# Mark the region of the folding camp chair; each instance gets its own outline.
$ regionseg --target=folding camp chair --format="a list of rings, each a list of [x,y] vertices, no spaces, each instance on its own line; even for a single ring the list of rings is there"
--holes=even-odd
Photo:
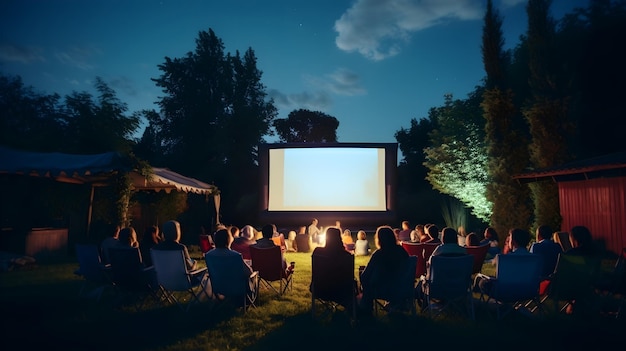
[[[236,306],[242,307],[244,314],[250,308],[256,307],[255,304],[258,294],[259,283],[258,272],[254,271],[248,276],[243,276],[242,271],[244,262],[242,257],[233,255],[227,256],[222,256],[207,254],[205,259],[212,292],[216,305],[220,306],[228,302],[233,302]]]
[[[287,272],[283,266],[283,256],[280,245],[266,248],[261,248],[254,246],[250,246],[250,253],[252,261],[252,267],[254,271],[258,271],[261,284],[265,287],[274,291],[279,295],[283,294],[292,287],[293,270]],[[277,290],[273,283],[275,282],[279,282],[279,287]]]
[[[551,300],[553,305],[554,311],[563,312],[567,310],[568,306],[576,302],[577,309],[590,309],[595,298],[594,284],[597,280],[600,269],[601,260],[597,257],[561,254],[560,253],[554,273],[551,278],[547,294],[543,300]]]
[[[474,317],[473,295],[471,290],[472,278],[472,270],[474,259],[472,255],[439,255],[431,257],[428,275],[421,278],[421,293],[423,297],[421,312],[428,312],[431,318],[433,318],[444,312],[465,312],[473,321]]]
[[[204,234],[200,234],[199,237],[199,246],[203,256],[209,251],[213,248],[213,246],[210,238],[209,235]]]
[[[75,247],[79,268],[73,272],[84,279],[79,292],[80,297],[92,296],[96,298],[96,301],[100,301],[103,292],[106,288],[111,286],[111,281],[107,273],[108,267],[101,262],[98,246],[94,244],[76,244]]]
[[[516,310],[523,313],[527,312],[530,313],[535,310],[528,310],[529,302],[539,307],[539,311],[542,313],[540,297],[540,284],[542,280],[543,260],[542,256],[534,254],[508,254],[498,256],[496,275],[495,279],[486,276],[479,273],[478,279],[492,279],[490,286],[488,291],[481,291],[480,300],[485,302],[490,300],[495,303],[497,319],[501,319],[510,312]]]
[[[409,256],[402,271],[397,274],[394,281],[387,285],[383,286],[377,286],[374,292],[374,312],[377,313],[380,309],[388,311],[392,311],[398,308],[405,311],[408,309],[412,315],[416,315],[415,294],[415,288],[416,282],[415,277],[415,273],[417,262],[417,256]]]
[[[314,254],[312,257],[312,272],[310,289],[311,291],[311,310],[313,319],[320,317],[316,306],[326,307],[326,311],[334,312],[341,309],[350,314],[352,321],[356,321],[356,283],[354,275],[354,255],[342,255],[334,257],[330,257]]]
[[[561,246],[563,252],[567,252],[568,250],[572,248],[572,246],[569,237],[569,232],[563,231],[561,232],[555,232],[553,235],[553,241],[557,243]]]
[[[191,306],[196,303],[200,303],[200,297],[204,294],[207,298],[209,297],[204,290],[208,277],[206,267],[190,271],[187,270],[184,254],[183,250],[161,250],[151,249],[151,254],[157,281],[159,285],[159,289],[164,295],[166,300],[179,306],[183,310],[188,311]],[[177,292],[189,297],[186,310],[183,308],[182,303],[176,296]]]
[[[306,253],[311,251],[311,239],[309,235],[310,234],[297,234],[296,237],[295,241],[295,245],[297,252],[302,252]]]
[[[160,301],[158,294],[158,286],[154,272],[153,266],[145,267],[142,262],[139,249],[131,248],[109,248],[110,270],[110,275],[113,285],[120,296],[119,303],[132,303],[137,311],[143,307],[148,298],[153,298],[156,302]]]
[[[417,269],[419,270],[420,276],[426,274],[427,270],[427,263],[429,260],[431,256],[434,251],[441,243],[435,243],[425,242],[427,243],[422,243],[424,248],[423,255],[423,260],[419,261],[418,264],[419,265]]]
[[[490,246],[488,243],[484,245],[476,246],[466,246],[465,249],[468,254],[473,255],[474,259],[473,264],[472,274],[476,274],[481,272],[482,268]]]
[[[415,278],[419,279],[421,275],[425,274],[425,269],[426,265],[424,261],[423,255],[424,251],[424,244],[422,243],[407,242],[403,241],[401,245],[410,256],[416,256],[417,261],[416,265]],[[421,267],[423,267],[424,271],[421,270]]]

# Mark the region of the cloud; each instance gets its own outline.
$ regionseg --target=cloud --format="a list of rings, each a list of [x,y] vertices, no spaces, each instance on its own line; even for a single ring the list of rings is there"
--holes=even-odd
[[[336,95],[353,96],[366,94],[366,90],[361,84],[360,76],[356,73],[350,70],[344,68],[340,68],[332,72],[321,77],[317,77],[309,75],[304,76],[305,81],[312,87],[312,91],[307,91],[294,94],[286,94],[274,89],[268,90],[268,94],[274,101],[275,106],[280,109],[291,110],[302,108],[317,111],[324,111],[331,107],[332,103],[332,94]]]
[[[45,61],[44,57],[40,55],[41,49],[37,48],[18,46],[20,45],[4,44],[0,44],[0,61],[11,62],[17,62],[25,64],[36,62],[41,62]]]
[[[360,76],[356,73],[347,69],[339,68],[332,73],[328,74],[321,78],[309,76],[304,78],[312,85],[325,91],[329,91],[337,95],[352,96],[366,94],[366,91],[361,84],[360,80]]]
[[[279,109],[284,110],[290,110],[288,111],[299,109],[308,109],[314,111],[323,111],[328,109],[332,104],[332,100],[328,93],[322,91],[310,92],[305,92],[294,94],[286,94],[274,89],[270,89],[268,92],[269,97],[273,98],[275,106]]]
[[[55,52],[55,56],[58,61],[65,65],[66,65],[78,68],[82,70],[91,70],[95,67],[90,62],[91,58],[100,53],[99,49],[91,48],[77,47],[73,47],[68,50]]]
[[[483,15],[482,2],[471,0],[357,0],[335,23],[334,29],[338,34],[335,41],[338,48],[347,52],[358,52],[367,58],[377,61],[396,55],[401,51],[403,45],[409,41],[412,33],[435,26],[450,20],[472,20],[481,19]]]

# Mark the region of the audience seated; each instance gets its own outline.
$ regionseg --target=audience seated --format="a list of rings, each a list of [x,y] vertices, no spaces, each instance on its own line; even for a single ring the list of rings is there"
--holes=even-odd
[[[342,233],[341,235],[341,239],[343,243],[345,250],[350,251],[348,252],[354,253],[355,247],[355,243],[352,237],[351,232],[349,229],[345,229]]]
[[[108,249],[112,247],[117,247],[119,244],[119,239],[120,226],[115,225],[111,225],[108,231],[109,236],[108,236],[101,242],[100,247],[100,251],[101,259],[102,263],[106,265],[110,263],[110,261],[108,253]]]
[[[277,232],[275,224],[267,224],[263,226],[261,231],[262,235],[262,238],[258,239],[255,244],[251,245],[257,247],[262,248],[266,248],[270,247],[277,246],[272,239]],[[283,269],[287,270],[287,264],[284,254],[282,258]]]
[[[466,250],[458,244],[458,235],[457,231],[450,227],[445,227],[442,231],[442,239],[443,241],[441,245],[437,246],[431,255],[431,256],[444,255],[462,255],[466,254]]]
[[[401,229],[399,228],[392,228],[393,231],[397,241],[399,241],[399,236]]]
[[[476,246],[480,246],[480,241],[476,233],[472,232],[465,237],[465,246],[469,246],[472,247]]]
[[[518,228],[514,228],[509,231],[508,239],[507,242],[509,246],[509,254],[522,255],[531,255],[527,248],[530,242],[530,234],[528,231]],[[487,295],[492,295],[490,290],[493,284],[494,276],[477,275],[473,285],[474,291],[479,291]],[[504,253],[500,253],[493,259],[493,264],[497,265],[498,256]]]
[[[468,234],[467,233],[464,226],[459,226],[457,229],[457,233],[458,245],[461,246],[466,246],[466,238]]]
[[[256,243],[255,236],[256,238],[256,232],[254,228],[250,225],[246,225],[241,229],[239,237],[233,238],[233,242],[230,246],[231,249],[238,252],[242,255],[244,259],[249,260],[251,259],[250,255],[249,246]]]
[[[369,261],[360,278],[362,292],[359,303],[359,308],[364,314],[369,315],[372,311],[374,298],[376,297],[377,292],[389,286],[398,279],[398,275],[403,274],[409,254],[399,244],[392,228],[388,226],[382,226],[377,228],[375,239],[377,250],[373,252]]]
[[[411,231],[410,238],[411,242],[421,242],[424,237],[424,241],[427,236],[424,230],[424,225],[418,223],[413,231]]]
[[[509,236],[508,235],[505,239],[503,248],[501,253],[503,254],[507,254],[511,252],[511,247],[510,243],[511,237]]]
[[[294,248],[297,252],[311,252],[312,242],[311,236],[307,233],[307,227],[305,226],[301,226],[296,236]]]
[[[343,241],[342,240],[342,234],[338,228],[334,227],[329,227],[326,231],[326,245],[317,247],[313,251],[312,256],[321,257],[332,260],[334,259],[338,260],[343,256],[347,257],[351,256],[351,253],[345,250]],[[352,309],[352,303],[354,296],[336,296],[333,300],[348,309]],[[350,282],[353,288],[354,295],[357,293],[357,284],[355,279],[354,281]],[[346,282],[339,281],[338,284],[342,284]],[[340,288],[338,291],[342,291]]]
[[[119,245],[115,247],[130,248],[139,248],[139,243],[137,239],[137,235],[135,229],[132,227],[126,227],[121,229],[118,236],[118,241]]]
[[[483,236],[485,237],[481,240],[480,245],[489,244],[490,246],[488,253],[487,259],[492,259],[496,255],[500,253],[500,251],[498,239],[498,235],[496,231],[493,227],[487,227],[484,232]]]
[[[404,220],[406,221],[402,221],[401,225],[401,229],[398,234],[398,241],[402,242],[403,241],[407,241],[405,242],[411,241],[411,231],[409,221]]]
[[[253,292],[255,288],[254,281],[249,278],[253,271],[251,267],[244,261],[243,257],[240,253],[233,250],[230,247],[234,239],[230,231],[226,229],[219,229],[214,235],[215,248],[206,253],[205,257],[215,258],[236,256],[241,257],[240,263],[241,267],[241,279],[248,282],[248,292]]]
[[[150,253],[150,249],[151,249],[161,241],[159,234],[159,230],[157,225],[147,227],[141,240],[139,244],[140,249],[143,261],[146,266],[151,266],[152,262]]]
[[[311,223],[308,227],[308,234],[312,240],[312,242],[317,243],[318,243],[319,245],[322,232],[322,228],[318,227],[318,219],[314,217],[311,221]]]
[[[233,238],[233,239],[239,237],[240,235],[240,231],[239,227],[238,227],[234,225],[230,225],[228,228],[228,229],[230,233]]]
[[[427,227],[426,232],[427,236],[423,242],[434,243],[441,243],[441,241],[439,238],[439,230],[437,226],[433,224],[431,224]]]
[[[546,225],[541,225],[536,230],[536,242],[531,245],[530,251],[531,253],[541,255],[543,259],[542,277],[548,277],[553,273],[557,263],[559,255],[562,251],[561,246],[552,240],[552,236],[553,232],[550,226]]]
[[[601,255],[594,243],[592,235],[589,229],[584,226],[574,226],[569,232],[569,237],[571,248],[564,253],[565,255],[572,256],[579,256],[583,257],[587,267],[590,269],[590,279],[592,283],[596,281],[601,267]],[[566,309],[566,313],[571,314],[581,309],[581,307],[588,311],[591,306],[583,299],[579,300],[572,300]]]
[[[364,230],[359,230],[357,233],[357,240],[355,244],[355,250],[354,254],[357,256],[365,256],[369,255],[370,251],[369,242],[367,238],[366,234]]]
[[[153,250],[179,250],[183,251],[187,267],[189,271],[196,269],[197,265],[196,260],[192,259],[189,254],[186,246],[180,242],[182,234],[179,222],[175,220],[171,220],[164,223],[162,227],[163,241],[154,246]]]
[[[566,251],[566,254],[570,255],[593,256],[597,255],[598,253],[594,244],[592,236],[588,228],[584,226],[574,226],[569,233],[569,237],[572,248]]]
[[[295,245],[296,233],[294,230],[290,230],[286,239],[285,238],[286,250],[288,252],[295,252]]]
[[[458,240],[458,235],[457,231],[450,227],[445,227],[442,231],[442,238],[443,242],[435,248],[431,255],[428,258],[426,262],[426,274],[422,276],[415,289],[417,298],[422,302],[424,301],[424,287],[423,282],[430,279],[429,275],[431,258],[438,255],[449,256],[459,256],[467,254],[465,247],[459,245]],[[435,227],[434,231],[437,227],[433,225],[428,228]]]

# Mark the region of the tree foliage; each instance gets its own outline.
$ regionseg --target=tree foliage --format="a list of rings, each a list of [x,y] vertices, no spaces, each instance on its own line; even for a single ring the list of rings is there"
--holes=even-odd
[[[428,168],[424,166],[425,158],[424,149],[430,146],[429,133],[436,127],[436,121],[429,118],[412,118],[408,129],[402,128],[395,133],[395,137],[403,156],[397,171],[397,198],[398,218],[406,219],[413,223],[439,223],[438,219],[441,213],[435,204],[441,197],[441,193],[433,188],[426,180]],[[430,117],[435,116],[431,113]]]
[[[437,128],[431,131],[429,135],[431,145],[424,150],[426,157],[425,165],[429,170],[427,179],[434,188],[457,199],[467,206],[476,217],[485,221],[489,220],[492,204],[485,198],[485,188],[488,181],[487,168],[487,160],[484,141],[485,140],[482,116],[482,111],[480,107],[483,88],[478,88],[465,100],[453,100],[451,95],[445,95],[445,103],[443,107],[431,109],[431,119],[437,120]]]
[[[100,153],[114,151],[129,153],[133,145],[131,137],[139,126],[139,115],[127,115],[127,106],[117,98],[116,94],[101,78],[97,77],[94,86],[99,95],[96,99],[89,92],[72,92],[63,99],[57,94],[49,95],[35,91],[33,87],[25,87],[20,77],[0,76],[0,137],[0,144],[23,150],[49,152],[53,151],[80,154]]]
[[[161,151],[160,158],[173,169],[209,182],[216,182],[222,190],[229,194],[222,203],[226,213],[232,213],[240,205],[235,202],[248,198],[250,194],[258,191],[256,180],[257,146],[264,141],[263,137],[272,133],[270,128],[277,113],[272,100],[267,98],[265,87],[261,82],[262,73],[257,67],[257,59],[251,47],[242,55],[237,51],[234,55],[224,52],[224,44],[213,30],[199,32],[194,51],[180,58],[165,58],[165,62],[158,66],[162,74],[153,80],[162,89],[164,96],[157,102],[161,109],[159,114],[149,114],[149,125],[140,143],[146,147],[159,142],[157,149]],[[247,206],[241,210],[248,213],[254,210]]]
[[[95,88],[99,94],[96,101],[89,93],[84,92],[80,93],[75,92],[65,97],[65,107],[63,123],[66,127],[67,146],[68,150],[79,150],[83,153],[100,153],[114,150],[129,154],[133,145],[132,136],[139,126],[139,118],[137,114],[127,116],[127,105],[119,100],[114,91],[101,78],[96,77]]]
[[[486,88],[481,106],[484,112],[489,181],[486,187],[486,197],[493,205],[490,221],[490,226],[496,229],[496,233],[507,233],[510,228],[528,228],[532,212],[528,188],[513,179],[512,175],[522,173],[527,165],[528,153],[525,135],[518,127],[523,122],[518,108],[514,103],[514,93],[507,83],[510,81],[506,72],[509,62],[509,54],[503,49],[504,41],[501,28],[502,22],[498,12],[493,9],[491,0],[488,0],[484,22],[482,51],[483,55],[483,61],[487,75],[486,80]]]
[[[531,139],[529,150],[531,166],[537,169],[541,169],[561,164],[569,159],[567,138],[573,129],[568,117],[569,98],[565,94],[559,77],[562,77],[554,50],[555,30],[555,23],[548,13],[551,1],[543,0],[530,0],[527,5],[528,21],[528,42],[530,75],[529,84],[531,89],[532,97],[523,109],[524,115],[528,123]],[[549,225],[553,228],[560,228],[561,221],[558,198],[558,186],[553,182],[544,181],[530,184],[534,203],[534,227],[545,224]]]
[[[334,117],[318,111],[312,111],[305,109],[291,111],[286,119],[278,119],[274,120],[274,126],[281,142],[336,142],[337,138],[336,131],[339,125],[339,121]]]

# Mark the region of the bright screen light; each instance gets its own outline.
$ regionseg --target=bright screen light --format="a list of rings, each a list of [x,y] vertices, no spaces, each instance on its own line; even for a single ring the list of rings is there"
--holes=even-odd
[[[269,178],[268,211],[385,211],[387,208],[385,192],[385,148],[333,147],[322,147],[320,148],[281,148],[269,150]]]

